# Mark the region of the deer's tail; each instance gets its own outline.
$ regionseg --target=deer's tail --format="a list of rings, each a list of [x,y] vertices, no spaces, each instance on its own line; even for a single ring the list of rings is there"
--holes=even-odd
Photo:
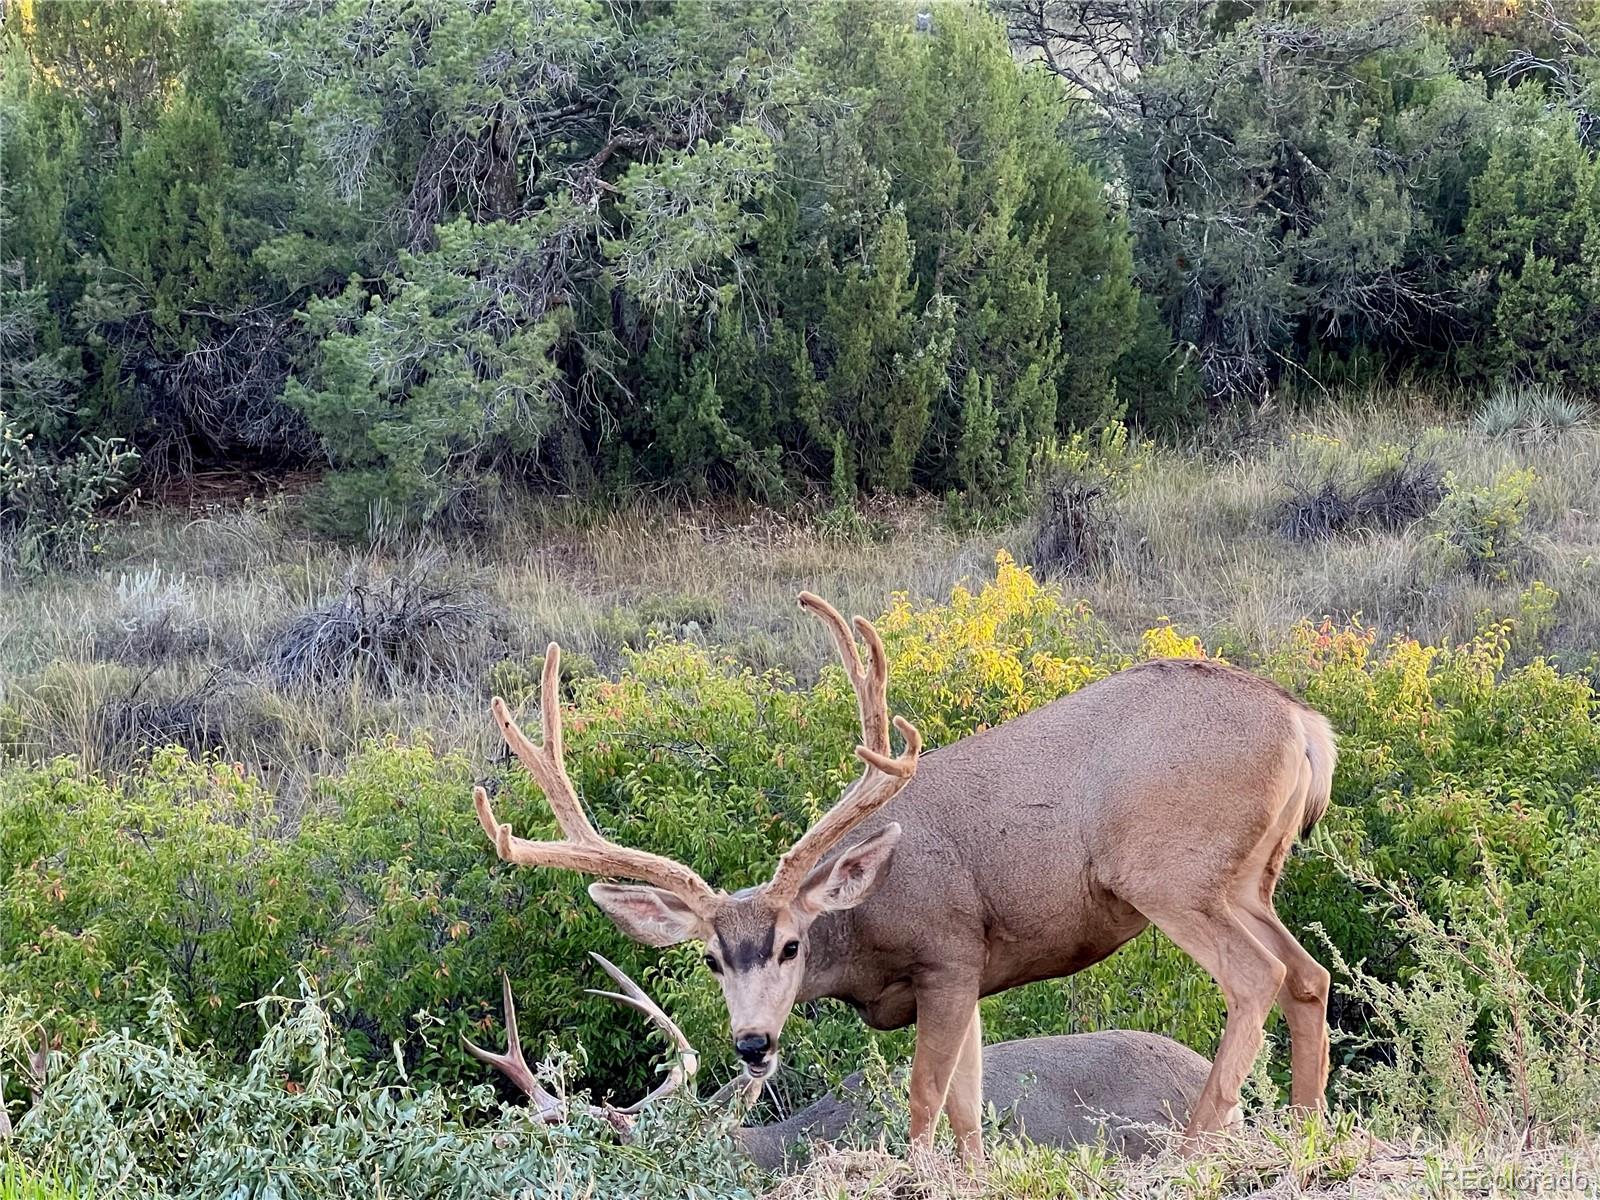
[[[1331,725],[1323,715],[1310,709],[1302,709],[1300,716],[1305,746],[1305,753],[1311,768],[1311,777],[1306,797],[1300,836],[1306,836],[1326,813],[1330,804],[1333,776],[1337,760],[1337,741]]]

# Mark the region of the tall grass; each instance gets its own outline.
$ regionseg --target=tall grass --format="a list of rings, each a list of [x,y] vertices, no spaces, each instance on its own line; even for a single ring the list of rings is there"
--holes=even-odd
[[[52,1170],[42,1172],[31,1169],[19,1161],[7,1159],[0,1163],[0,1200],[92,1200],[94,1189],[73,1182],[71,1177]]]
[[[33,758],[74,751],[94,765],[118,769],[149,745],[169,740],[259,767],[292,795],[371,736],[428,734],[483,755],[495,749],[484,702],[535,669],[546,641],[560,640],[573,670],[615,674],[622,654],[659,633],[712,643],[756,668],[781,667],[807,679],[828,656],[819,632],[794,614],[795,593],[809,587],[851,611],[882,612],[897,591],[928,599],[987,569],[999,547],[1021,559],[1060,541],[1029,520],[973,533],[952,528],[935,502],[868,502],[846,537],[820,506],[782,512],[734,504],[688,508],[639,496],[615,504],[523,498],[474,539],[437,538],[355,549],[306,534],[290,501],[250,502],[197,515],[145,509],[112,529],[112,551],[90,570],[14,587],[0,608],[0,750]],[[1243,662],[1269,652],[1298,618],[1329,615],[1436,642],[1467,640],[1489,615],[1515,614],[1534,579],[1546,587],[1540,647],[1571,665],[1582,664],[1600,637],[1600,429],[1554,405],[1494,398],[1495,420],[1468,420],[1469,404],[1393,390],[1370,393],[1353,406],[1261,415],[1183,446],[1132,445],[1119,452],[1117,482],[1074,518],[1073,544],[1092,538],[1093,554],[1070,556],[1062,581],[1125,641],[1166,617]],[[1348,481],[1362,518],[1312,539],[1284,535],[1284,506],[1303,490]],[[1527,489],[1512,554],[1489,561],[1471,555],[1502,544],[1484,534],[1510,479]],[[1507,435],[1524,409],[1535,413],[1539,436]],[[1434,511],[1428,491],[1448,479],[1444,505]],[[1412,473],[1397,482],[1382,466],[1401,462]]]

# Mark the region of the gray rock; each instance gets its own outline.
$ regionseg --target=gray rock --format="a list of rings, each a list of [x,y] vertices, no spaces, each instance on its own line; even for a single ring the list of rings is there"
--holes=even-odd
[[[984,1048],[984,1096],[1000,1115],[1007,1134],[1063,1148],[1102,1141],[1119,1153],[1139,1157],[1156,1149],[1157,1131],[1181,1128],[1210,1071],[1209,1061],[1169,1038],[1142,1032],[1115,1030],[996,1043]],[[738,1131],[746,1153],[764,1170],[778,1170],[805,1157],[807,1143],[834,1141],[852,1127],[871,1123],[872,1108],[859,1072],[846,1078],[838,1090],[781,1122]],[[889,1102],[904,1105],[902,1095]]]

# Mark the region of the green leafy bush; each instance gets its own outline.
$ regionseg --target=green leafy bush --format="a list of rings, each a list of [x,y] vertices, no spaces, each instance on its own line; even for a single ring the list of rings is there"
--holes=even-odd
[[[559,406],[552,354],[562,322],[546,311],[540,270],[553,252],[547,242],[564,235],[559,213],[551,212],[521,224],[453,222],[440,227],[438,248],[419,254],[403,253],[383,293],[371,294],[363,281],[353,281],[340,296],[311,302],[307,317],[320,338],[316,369],[305,379],[290,379],[285,398],[305,416],[339,471],[325,484],[317,510],[324,526],[343,533],[366,533],[372,520],[383,528],[409,528],[446,513],[459,523],[470,523],[514,456],[533,452],[552,434]]]
[[[156,980],[171,988],[196,1034],[232,1048],[246,1045],[255,1020],[242,1008],[294,975],[297,948],[332,917],[333,911],[318,913],[311,880],[287,874],[277,815],[265,790],[222,764],[200,763],[175,750],[157,755],[149,768],[118,787],[84,774],[72,761],[60,758],[44,768],[0,775],[0,862],[5,880],[0,896],[0,954],[5,991],[26,994],[70,1042],[133,1020]]]
[[[1423,911],[1441,922],[1484,921],[1497,910],[1490,875],[1503,890],[1507,919],[1535,981],[1555,996],[1595,985],[1584,975],[1583,958],[1600,933],[1595,866],[1600,813],[1600,728],[1594,691],[1581,675],[1565,675],[1540,659],[1513,669],[1505,661],[1516,626],[1504,620],[1459,647],[1428,647],[1402,638],[1376,653],[1372,631],[1324,625],[1300,629],[1294,644],[1271,663],[1273,671],[1329,717],[1340,736],[1341,753],[1332,806],[1323,830],[1344,859],[1413,898]],[[1342,880],[1332,859],[1303,854],[1287,877],[1285,911],[1293,926],[1319,921],[1344,955],[1392,981],[1407,954],[1386,923],[1364,910],[1364,897]]]
[[[751,1195],[750,1171],[727,1138],[727,1115],[698,1109],[688,1100],[667,1105],[636,1122],[627,1151],[619,1151],[611,1124],[582,1114],[557,1129],[540,1126],[523,1106],[497,1106],[487,1085],[459,1094],[379,1080],[345,1052],[335,1018],[337,1004],[302,988],[299,996],[267,996],[251,1008],[250,1054],[241,1068],[226,1066],[192,1042],[173,996],[159,992],[133,1027],[99,1035],[52,1081],[39,1102],[17,1126],[16,1149],[27,1161],[65,1169],[93,1184],[93,1195],[141,1200],[234,1200],[269,1196],[287,1200],[397,1196],[456,1200],[553,1194],[581,1179],[593,1196],[671,1195],[689,1179],[700,1192],[738,1200]],[[20,1200],[50,1200],[57,1192],[23,1192]]]

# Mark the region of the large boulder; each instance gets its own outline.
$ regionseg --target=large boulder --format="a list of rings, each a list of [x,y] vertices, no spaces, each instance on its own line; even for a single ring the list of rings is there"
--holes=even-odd
[[[1121,1153],[1137,1157],[1152,1152],[1163,1131],[1182,1127],[1207,1078],[1211,1064],[1192,1050],[1166,1037],[1142,1032],[1115,1030],[995,1043],[984,1048],[984,1097],[998,1111],[1007,1134],[1058,1147],[1101,1142]],[[781,1122],[738,1131],[746,1152],[764,1170],[778,1170],[804,1157],[808,1143],[834,1141],[853,1126],[869,1126],[874,1115],[860,1072],[845,1078],[839,1089]],[[895,1096],[888,1102],[903,1106],[903,1097]]]

